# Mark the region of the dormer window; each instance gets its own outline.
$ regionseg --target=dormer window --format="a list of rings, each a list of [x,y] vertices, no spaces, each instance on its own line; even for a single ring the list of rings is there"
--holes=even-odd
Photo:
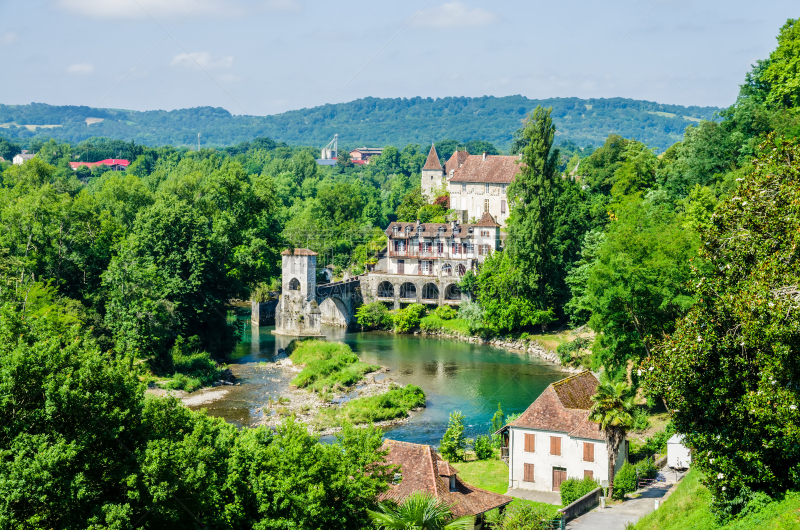
[[[449,478],[449,489],[452,493],[456,491],[456,476],[452,474]]]
[[[395,473],[393,477],[392,484],[394,485],[398,485],[401,483],[402,479],[402,474],[400,473]]]
[[[396,236],[397,232],[398,234],[399,228],[397,225],[394,225],[393,228],[393,232]]]

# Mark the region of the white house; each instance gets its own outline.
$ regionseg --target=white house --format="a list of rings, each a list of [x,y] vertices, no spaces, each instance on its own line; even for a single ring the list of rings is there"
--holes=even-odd
[[[519,418],[499,431],[503,436],[505,448],[503,452],[508,454],[509,474],[509,488],[515,488],[544,491],[560,491],[560,484],[568,478],[590,476],[600,481],[608,480],[608,454],[604,437],[598,424],[588,420],[591,396],[595,394],[599,382],[588,370],[549,385]],[[620,446],[615,473],[621,468],[627,458],[627,442],[623,441]]]
[[[670,468],[677,469],[685,469],[689,467],[691,462],[691,455],[690,451],[683,443],[683,435],[679,434],[675,434],[667,441],[667,463]]]
[[[12,161],[14,165],[22,165],[29,160],[33,159],[35,156],[34,154],[30,154],[26,151],[22,151],[22,153],[18,154],[13,157]]]

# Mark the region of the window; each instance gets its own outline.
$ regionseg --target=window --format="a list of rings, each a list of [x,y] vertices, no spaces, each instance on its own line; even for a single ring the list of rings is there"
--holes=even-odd
[[[489,199],[485,199],[484,202],[484,213],[488,213],[489,211]]]
[[[523,482],[534,482],[534,464],[524,463],[524,471]]]
[[[504,193],[505,195],[506,191],[507,184],[502,184],[502,188],[501,189],[503,195]]]
[[[396,234],[398,233],[399,227],[396,225],[394,225],[393,228],[393,233]]]
[[[464,183],[462,185],[462,193],[465,194],[467,193],[467,185],[468,184]]]
[[[440,242],[437,242],[437,253],[441,254],[444,250],[444,243]]]
[[[594,443],[589,443],[583,442],[583,461],[588,462],[594,462]]]
[[[532,453],[535,452],[535,434],[526,433],[524,436],[524,452],[528,452]]]
[[[501,214],[505,214],[506,212],[506,202],[505,200],[501,200]]]
[[[561,438],[556,436],[550,436],[550,454],[556,456],[561,456]]]
[[[593,479],[593,471],[589,470],[585,470],[584,472],[584,476],[585,478],[587,477],[591,479]]]
[[[460,247],[459,243],[454,242],[452,245],[452,253],[455,254],[460,254]]]
[[[488,194],[490,193],[490,186],[487,182],[487,184],[485,184],[485,193]]]
[[[484,237],[490,237],[490,232],[487,230],[481,230],[481,236]]]
[[[484,255],[488,255],[490,251],[490,245],[486,244],[487,245],[480,245],[483,247],[482,254]]]

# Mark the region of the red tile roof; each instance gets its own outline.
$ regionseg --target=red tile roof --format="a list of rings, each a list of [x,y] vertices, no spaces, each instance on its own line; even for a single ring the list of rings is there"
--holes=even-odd
[[[521,171],[519,158],[515,156],[487,155],[484,160],[484,155],[469,155],[461,166],[461,167],[455,170],[450,182],[507,183],[511,183],[516,175]]]
[[[448,160],[445,165],[445,170],[448,177],[450,176],[451,172],[461,167],[466,160],[469,156],[469,154],[466,150],[464,151],[455,151]]]
[[[440,162],[434,145],[432,144],[430,151],[425,164],[422,169],[425,170],[443,170]]]
[[[485,212],[482,216],[480,220],[473,226],[480,227],[498,227],[500,226],[489,212]]]
[[[289,249],[285,250],[280,254],[283,256],[292,256],[290,255],[299,256],[317,256],[317,253],[305,248],[295,248],[293,255]]]
[[[74,170],[81,166],[86,166],[91,169],[100,165],[112,166],[113,165],[118,165],[123,167],[127,167],[130,163],[128,160],[122,159],[106,159],[101,161],[95,162],[70,162],[70,167]]]
[[[469,229],[481,225],[465,224],[459,224],[455,227],[459,230],[454,234],[452,223],[420,223],[421,231],[419,231],[416,222],[391,222],[385,231],[386,235],[390,237],[415,237],[419,236],[426,237],[442,237],[471,238],[474,234],[470,233]],[[394,235],[394,226],[398,226],[398,233]],[[500,225],[490,225],[494,227]]]
[[[598,424],[587,419],[591,406],[591,396],[595,394],[599,382],[588,370],[580,373],[551,384],[518,419],[511,423],[508,427],[522,427],[555,432],[562,432],[574,437],[598,440],[605,440]]]
[[[430,446],[390,440],[386,440],[384,447],[389,450],[386,460],[388,464],[399,466],[402,477],[399,484],[390,486],[388,491],[379,496],[378,500],[392,500],[399,503],[416,491],[422,491],[434,496],[449,505],[454,516],[477,515],[512,502],[511,497],[490,492],[470,485],[455,477],[455,489],[451,491],[446,473],[455,472]]]

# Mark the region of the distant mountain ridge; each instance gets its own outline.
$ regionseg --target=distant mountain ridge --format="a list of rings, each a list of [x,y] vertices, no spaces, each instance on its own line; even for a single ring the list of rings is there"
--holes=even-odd
[[[203,145],[226,146],[261,136],[295,145],[324,146],[336,133],[344,146],[404,146],[410,143],[426,144],[445,139],[490,141],[501,149],[508,149],[514,132],[536,106],[553,107],[553,116],[558,132],[557,140],[570,139],[582,146],[587,144],[600,145],[608,135],[615,133],[642,141],[661,151],[680,140],[686,126],[703,119],[711,119],[720,108],[672,105],[622,98],[599,99],[559,98],[536,100],[517,95],[501,97],[393,98],[364,98],[345,103],[331,104],[266,116],[233,115],[223,108],[201,107],[168,111],[136,111],[94,108],[83,106],[55,106],[39,103],[27,105],[0,105],[0,137],[23,139],[37,136],[77,142],[93,137],[107,137],[154,146],[167,145],[196,145],[198,132]]]

